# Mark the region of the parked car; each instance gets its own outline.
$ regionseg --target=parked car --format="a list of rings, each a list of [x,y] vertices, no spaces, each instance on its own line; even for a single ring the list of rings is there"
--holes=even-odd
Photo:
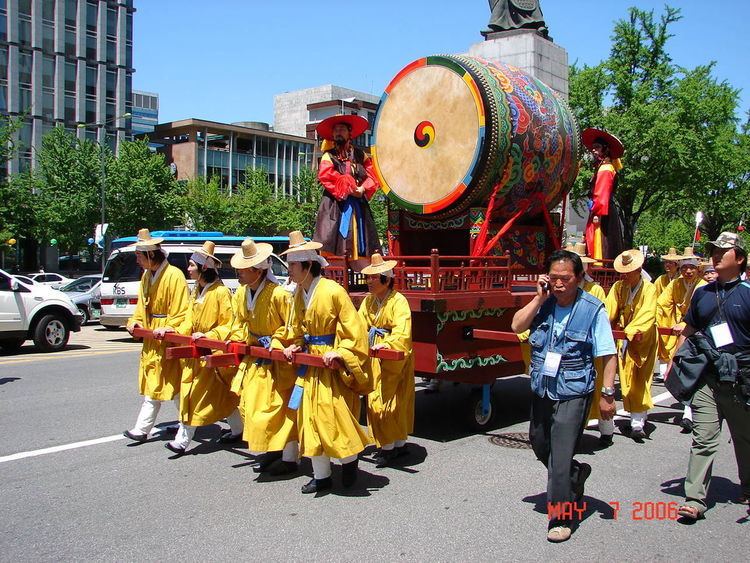
[[[81,316],[77,308],[65,293],[40,284],[28,284],[0,269],[0,347],[5,350],[18,350],[26,340],[31,339],[41,351],[49,352],[62,350],[67,344],[71,332],[80,331]]]
[[[73,280],[57,273],[41,273],[30,274],[27,276],[35,282],[44,285],[52,287],[54,289],[59,289]]]
[[[101,314],[101,274],[92,274],[83,276],[69,283],[61,288],[62,292],[66,293],[77,307],[82,316],[81,324],[84,325],[91,320],[98,320]]]
[[[19,280],[30,285],[38,284],[35,282],[30,278],[27,276],[18,274],[14,274],[14,277]]]

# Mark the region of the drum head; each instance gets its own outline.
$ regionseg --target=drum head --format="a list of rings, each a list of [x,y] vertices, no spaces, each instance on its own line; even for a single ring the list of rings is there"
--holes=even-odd
[[[372,153],[382,189],[399,205],[413,212],[426,214],[437,213],[449,207],[463,195],[475,176],[484,149],[485,123],[485,106],[476,83],[466,69],[447,57],[429,57],[414,62],[402,70],[389,85],[383,96],[375,124]]]

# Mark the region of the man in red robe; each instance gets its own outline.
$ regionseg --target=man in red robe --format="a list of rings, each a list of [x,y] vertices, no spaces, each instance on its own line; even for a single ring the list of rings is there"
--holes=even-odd
[[[624,147],[617,137],[599,129],[589,128],[582,133],[582,142],[594,155],[596,168],[590,184],[589,215],[585,231],[585,238],[588,255],[595,259],[613,259],[623,251],[622,223],[618,214],[614,197],[614,193],[617,183],[617,173],[622,167],[620,159],[624,152]]]
[[[370,127],[366,119],[356,115],[336,115],[323,120],[316,128],[319,138],[324,140],[324,153],[319,164],[318,177],[324,191],[318,212],[313,240],[322,243],[321,254],[344,256],[354,261],[360,260],[367,264],[369,256],[379,248],[377,232],[368,202],[374,195],[379,186],[371,159],[359,148],[353,145],[352,140],[366,131]]]

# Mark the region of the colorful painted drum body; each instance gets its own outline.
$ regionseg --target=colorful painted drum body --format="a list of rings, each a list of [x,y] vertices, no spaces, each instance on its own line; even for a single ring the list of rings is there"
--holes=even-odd
[[[494,220],[508,219],[529,198],[540,198],[548,209],[556,206],[571,187],[577,175],[580,152],[579,131],[573,115],[565,102],[546,85],[514,67],[490,62],[476,57],[441,55],[415,60],[395,76],[383,94],[375,122],[372,155],[382,188],[396,205],[411,212],[437,218],[449,217],[465,211],[472,206],[484,206],[497,185]]]

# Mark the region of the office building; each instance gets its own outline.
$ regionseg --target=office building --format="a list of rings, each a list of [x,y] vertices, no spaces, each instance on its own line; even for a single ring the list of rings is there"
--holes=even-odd
[[[155,93],[134,90],[132,93],[132,111],[131,124],[133,136],[148,134],[152,133],[155,127],[158,123],[159,101],[159,96]]]
[[[257,122],[241,122],[229,124],[191,118],[157,125],[152,133],[148,135],[151,144],[158,147],[158,152],[164,153],[178,180],[186,180],[200,176],[206,178],[219,177],[222,186],[228,189],[244,181],[246,169],[261,169],[265,171],[277,195],[294,195],[294,180],[302,168],[314,166],[317,160],[315,141],[306,137],[286,134],[271,131],[268,124]]]
[[[77,135],[116,147],[119,140],[130,136],[130,124],[125,115],[131,112],[133,33],[133,0],[0,0],[0,114],[26,117],[18,139],[19,153],[8,163],[7,172],[13,174],[34,165],[35,148],[41,145],[42,136],[54,126],[61,125]]]

